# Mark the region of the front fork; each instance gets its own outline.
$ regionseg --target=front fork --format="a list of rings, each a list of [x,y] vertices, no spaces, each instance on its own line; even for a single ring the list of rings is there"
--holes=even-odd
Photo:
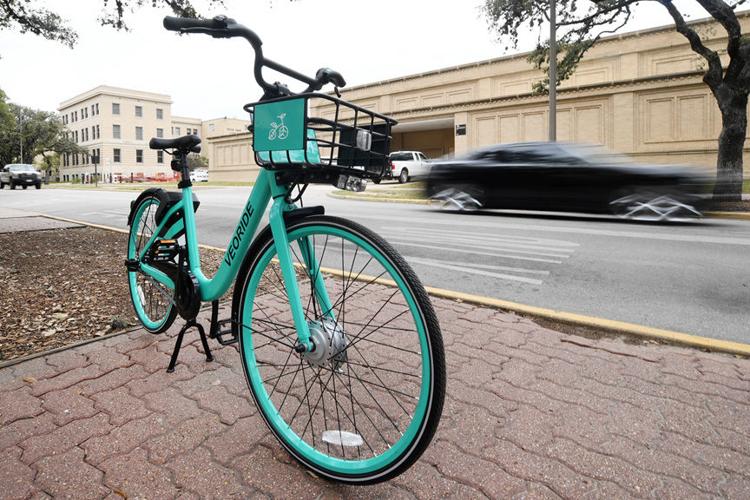
[[[272,189],[273,201],[270,211],[269,218],[272,233],[286,292],[288,297],[301,352],[313,350],[313,346],[310,340],[310,332],[309,327],[302,304],[298,281],[283,214],[295,208],[286,201],[287,190],[282,186],[273,185]],[[331,303],[326,287],[315,257],[314,246],[310,243],[309,238],[305,237],[298,240],[303,259],[313,285],[318,303],[327,318],[335,320]]]

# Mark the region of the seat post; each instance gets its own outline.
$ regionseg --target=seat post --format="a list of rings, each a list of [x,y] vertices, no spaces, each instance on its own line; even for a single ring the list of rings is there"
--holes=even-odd
[[[187,153],[180,151],[176,151],[171,162],[171,166],[172,170],[181,174],[181,180],[178,184],[178,188],[182,189],[187,187],[191,187],[192,185],[190,178],[190,174],[187,159]]]

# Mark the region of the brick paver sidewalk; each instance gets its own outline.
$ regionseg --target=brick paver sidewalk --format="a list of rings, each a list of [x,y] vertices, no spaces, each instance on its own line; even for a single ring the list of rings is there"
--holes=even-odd
[[[449,385],[443,420],[433,445],[410,471],[386,484],[358,488],[340,487],[314,477],[293,462],[268,433],[249,397],[236,349],[214,347],[215,363],[205,363],[193,332],[175,373],[165,373],[176,330],[159,337],[137,331],[0,370],[0,497],[144,498],[251,497],[265,495],[288,498],[382,497],[529,498],[715,497],[750,498],[750,361],[674,347],[629,345],[613,340],[589,340],[548,330],[518,316],[435,298],[446,342]]]

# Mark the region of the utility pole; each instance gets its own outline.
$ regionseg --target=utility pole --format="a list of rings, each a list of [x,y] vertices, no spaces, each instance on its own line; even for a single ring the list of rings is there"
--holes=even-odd
[[[550,43],[549,54],[550,59],[549,70],[549,141],[554,143],[557,139],[556,128],[556,120],[557,98],[556,94],[557,78],[557,56],[556,33],[556,0],[550,0],[550,34],[549,43]]]
[[[23,110],[19,108],[19,126],[20,148],[20,163],[24,163],[23,158]]]

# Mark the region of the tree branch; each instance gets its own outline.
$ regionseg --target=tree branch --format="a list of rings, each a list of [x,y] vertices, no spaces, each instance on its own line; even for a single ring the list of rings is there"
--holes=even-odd
[[[686,38],[689,42],[692,50],[702,56],[708,62],[708,68],[704,77],[704,82],[712,88],[720,84],[722,80],[722,70],[721,61],[718,53],[710,49],[704,45],[697,32],[689,26],[680,12],[673,4],[671,0],[656,0],[665,7],[673,19],[675,24],[676,30]]]
[[[727,32],[728,36],[727,47],[727,53],[730,59],[724,78],[725,82],[733,86],[745,67],[748,63],[747,57],[743,55],[743,51],[741,51],[742,39],[741,26],[732,7],[721,0],[698,0],[702,7],[708,11],[711,16],[719,22]]]

